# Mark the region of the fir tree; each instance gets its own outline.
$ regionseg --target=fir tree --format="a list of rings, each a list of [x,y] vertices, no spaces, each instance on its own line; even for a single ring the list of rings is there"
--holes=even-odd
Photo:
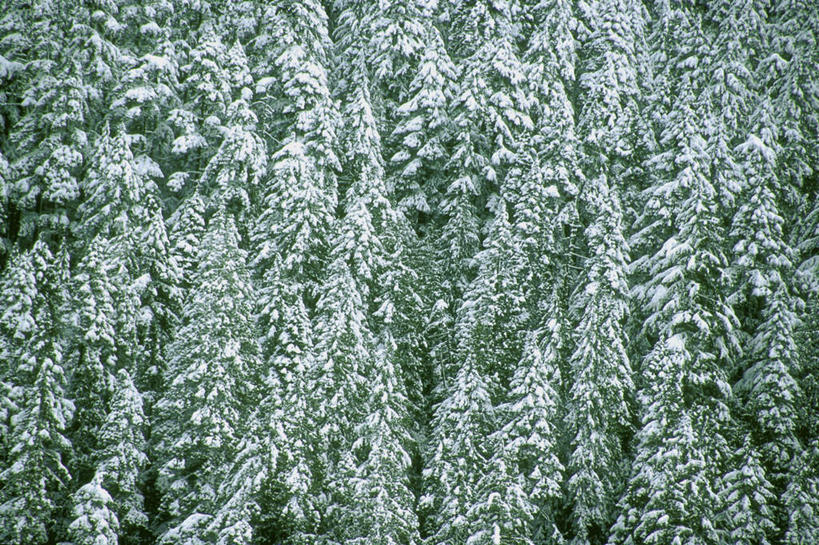
[[[232,460],[247,408],[257,399],[258,349],[251,319],[251,291],[245,264],[245,252],[238,247],[239,238],[233,221],[222,208],[210,219],[207,232],[200,246],[196,284],[182,310],[184,322],[169,350],[170,363],[167,390],[156,405],[156,430],[160,433],[156,451],[160,467],[159,482],[163,496],[163,509],[168,521],[160,540],[167,542],[203,539],[204,526],[214,511],[220,479],[224,477],[227,463]]]
[[[644,380],[639,395],[642,428],[636,435],[636,457],[626,493],[619,503],[619,514],[608,543],[615,544],[630,544],[691,543],[720,544],[720,536],[715,525],[716,517],[717,493],[714,488],[714,477],[709,470],[709,447],[706,437],[698,431],[685,391],[694,355],[686,350],[683,336],[676,335],[659,340],[643,365]]]
[[[744,309],[760,308],[758,313],[749,312],[743,318],[754,327],[746,353],[748,364],[736,388],[740,395],[747,396],[749,408],[756,417],[755,433],[761,442],[763,460],[772,480],[777,482],[796,451],[800,449],[796,436],[797,422],[795,407],[801,395],[794,377],[798,371],[798,352],[795,335],[798,325],[799,302],[791,293],[794,259],[794,253],[785,240],[782,217],[772,187],[774,178],[774,151],[757,137],[751,135],[737,150],[744,159],[742,203],[734,217],[733,233],[736,238],[734,252],[740,292],[735,296],[735,308]]]
[[[417,213],[419,219],[440,216],[439,204],[446,189],[446,179],[442,167],[448,154],[448,143],[452,128],[449,116],[449,105],[453,99],[456,70],[446,50],[440,33],[434,25],[431,16],[423,20],[427,28],[423,49],[416,73],[406,92],[407,100],[397,108],[395,128],[390,136],[394,141],[391,149],[395,150],[388,165],[396,195],[397,206],[410,217]]]
[[[738,459],[733,465],[737,468],[724,475],[721,493],[723,497],[721,502],[725,507],[722,526],[727,529],[726,538],[736,544],[769,543],[768,538],[776,531],[775,516],[772,508],[774,497],[773,487],[767,478],[763,467],[751,447],[747,438],[743,445],[735,454]]]
[[[817,445],[815,441],[803,450],[794,462],[789,478],[789,484],[783,497],[783,501],[788,515],[787,529],[784,540],[787,545],[799,545],[810,542],[819,536],[819,526],[816,515],[819,511],[819,476],[817,450]]]
[[[117,302],[118,289],[112,283],[110,267],[104,257],[114,249],[103,240],[98,236],[92,241],[89,252],[79,265],[79,270],[75,277],[76,287],[75,296],[77,337],[75,341],[76,362],[71,378],[72,396],[77,406],[72,441],[74,448],[74,475],[83,482],[92,476],[100,428],[103,423],[114,385],[114,375],[119,365],[128,366],[133,362],[119,360],[119,348],[126,343],[118,330],[119,321],[116,314],[117,310],[136,310],[122,308]]]
[[[111,497],[111,507],[120,525],[120,543],[139,543],[142,536],[147,532],[149,521],[145,510],[142,490],[143,472],[148,463],[144,430],[147,423],[143,410],[143,401],[141,393],[137,390],[129,372],[125,369],[119,369],[116,375],[116,380],[106,418],[98,434],[99,449],[97,457],[96,473],[94,479],[101,478],[104,487]]]
[[[54,257],[45,243],[39,240],[29,252],[16,255],[7,271],[3,282],[2,347],[3,358],[14,371],[4,377],[12,380],[13,415],[10,428],[4,441],[8,446],[7,463],[0,475],[4,484],[0,496],[0,515],[3,540],[11,544],[44,544],[54,537],[56,522],[52,517],[60,507],[71,477],[65,464],[71,452],[71,443],[65,435],[74,412],[74,404],[66,396],[67,380],[63,365],[63,340],[57,314],[67,271],[66,264]]]
[[[616,196],[607,186],[605,176],[588,181],[584,200],[592,222],[586,229],[586,244],[591,253],[584,265],[586,277],[572,300],[573,311],[581,317],[576,327],[574,349],[569,362],[572,380],[569,393],[567,422],[571,451],[567,465],[569,496],[573,504],[573,526],[577,543],[595,542],[603,536],[611,522],[613,508],[620,491],[623,475],[624,446],[630,434],[631,411],[629,406],[634,387],[630,362],[625,350],[625,337],[622,325],[627,308],[626,259],[626,246],[622,233],[622,216]]]
[[[74,545],[118,545],[119,522],[111,507],[113,501],[109,493],[103,488],[100,475],[96,474],[90,482],[79,488],[72,498],[74,505],[73,514],[74,518],[69,527],[69,534]]]

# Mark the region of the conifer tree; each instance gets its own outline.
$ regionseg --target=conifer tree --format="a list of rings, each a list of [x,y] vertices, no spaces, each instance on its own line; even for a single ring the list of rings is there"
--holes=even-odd
[[[122,368],[117,371],[115,385],[105,421],[99,431],[98,438],[99,450],[98,452],[95,479],[99,476],[104,487],[111,497],[111,507],[117,518],[121,529],[119,544],[140,543],[140,538],[147,533],[149,521],[145,509],[142,490],[143,472],[148,462],[144,430],[147,423],[143,410],[143,397],[137,389],[128,370]]]
[[[575,69],[577,61],[577,43],[571,29],[575,17],[567,2],[534,2],[526,7],[532,34],[523,58],[527,66],[527,77],[537,104],[534,110],[535,132],[528,144],[535,152],[529,160],[523,161],[522,171],[507,184],[505,195],[513,206],[514,223],[528,255],[531,269],[526,288],[530,300],[548,300],[551,294],[545,286],[560,283],[571,288],[570,283],[565,281],[570,274],[565,269],[571,261],[568,256],[575,242],[564,233],[577,231],[576,196],[584,178],[579,165],[580,146],[575,123],[574,107],[570,99],[575,82]],[[560,298],[564,297],[564,287],[556,292]],[[543,323],[539,316],[533,316],[535,323]]]
[[[709,152],[714,162],[714,186],[721,192],[721,203],[732,206],[741,188],[736,166],[738,159],[734,153],[734,148],[746,139],[748,124],[755,102],[759,101],[754,63],[765,44],[764,12],[760,13],[763,4],[755,1],[728,2],[719,1],[710,5],[707,19],[713,24],[713,39],[708,42],[712,49],[709,55],[703,59],[708,66],[708,80],[704,89],[704,98],[712,103],[711,116],[706,120],[708,131],[707,135]]]
[[[659,541],[690,537],[710,544],[718,539],[712,524],[720,507],[714,483],[731,468],[726,434],[732,424],[730,415],[731,391],[727,383],[727,368],[735,353],[732,344],[737,321],[725,297],[727,259],[725,255],[717,192],[710,180],[710,161],[704,136],[706,110],[701,98],[698,79],[699,14],[684,7],[670,8],[662,15],[675,23],[666,25],[679,71],[671,81],[672,107],[662,118],[661,146],[648,164],[655,179],[647,192],[648,208],[639,220],[638,235],[651,249],[633,265],[646,279],[632,289],[636,304],[648,311],[641,333],[653,346],[643,372],[653,374],[644,380],[640,400],[642,430],[638,434],[637,454],[627,495],[620,507],[622,512],[612,539],[618,543],[651,535],[653,531],[671,532]],[[664,497],[683,498],[685,502],[666,506],[674,511],[665,516],[653,506],[662,504]],[[672,450],[663,446],[662,455],[651,456],[665,436],[665,442],[684,441],[687,446]],[[678,483],[691,483],[698,492],[685,495]],[[696,511],[706,523],[686,518]],[[666,382],[675,382],[676,393],[668,392]],[[666,361],[671,375],[659,374]],[[664,411],[673,411],[674,417],[663,417]],[[652,422],[665,418],[661,427]]]
[[[138,379],[155,389],[164,365],[162,352],[172,332],[180,303],[179,283],[181,277],[176,263],[170,256],[170,246],[163,216],[158,201],[158,190],[154,182],[140,174],[122,127],[112,136],[106,126],[97,141],[95,158],[86,177],[88,197],[78,209],[83,225],[84,237],[100,236],[111,249],[107,259],[113,280],[118,287],[120,304],[137,308],[136,312],[128,311],[118,312],[120,336],[126,337],[135,336],[136,342],[122,343],[119,357],[134,363]]]
[[[504,178],[509,167],[513,164],[523,136],[534,127],[529,113],[533,98],[526,84],[525,70],[516,47],[518,36],[513,20],[519,9],[518,2],[477,2],[473,5],[458,1],[452,5],[451,41],[459,46],[450,53],[457,62],[459,74],[451,116],[455,126],[453,147],[447,167],[452,173],[441,207],[447,218],[441,237],[443,256],[452,264],[451,287],[457,298],[464,291],[471,275],[471,259],[478,250],[482,225],[482,207]]]
[[[775,515],[772,507],[774,502],[774,490],[766,475],[764,469],[746,437],[743,445],[734,455],[739,459],[732,464],[735,468],[723,476],[721,504],[725,506],[725,510],[722,514],[722,525],[726,530],[726,538],[733,543],[742,544],[767,543],[776,530]]]
[[[116,314],[117,310],[127,310],[117,305],[118,291],[111,279],[110,263],[106,263],[105,256],[113,250],[101,237],[95,237],[75,277],[76,287],[75,296],[77,337],[74,349],[77,353],[71,380],[73,399],[77,406],[73,427],[74,475],[80,482],[85,481],[92,475],[100,429],[104,421],[114,385],[114,375],[119,366],[129,366],[132,362],[119,360],[119,348],[126,343],[118,330],[119,320]]]
[[[798,321],[799,301],[792,295],[790,287],[793,275],[794,253],[785,240],[784,223],[774,191],[774,151],[753,133],[736,151],[743,160],[743,190],[740,194],[742,203],[734,217],[733,234],[736,238],[734,253],[740,293],[733,297],[735,308],[760,308],[759,312],[746,317],[746,321],[755,326],[746,353],[747,366],[736,388],[740,395],[747,396],[748,407],[754,415],[756,435],[760,442],[763,463],[770,473],[770,478],[781,487],[778,481],[794,455],[800,448],[796,437],[797,423],[795,407],[802,395],[793,376],[799,371],[797,346],[795,337]]]
[[[502,537],[524,543],[563,543],[563,537],[557,527],[557,509],[562,499],[563,474],[564,468],[560,460],[560,397],[558,393],[560,385],[560,359],[561,337],[559,312],[553,299],[547,311],[555,313],[542,330],[528,334],[520,362],[515,369],[506,401],[497,407],[502,424],[491,441],[499,446],[492,459],[493,468],[487,473],[499,481],[495,485],[481,487],[490,494],[497,494],[492,502],[487,501],[481,506],[485,512],[490,513],[495,504],[505,507],[506,515],[496,522]]]
[[[103,488],[100,475],[96,474],[90,482],[79,488],[72,498],[74,503],[73,514],[74,518],[68,529],[73,545],[118,545],[119,522],[111,507],[113,501],[109,493]]]
[[[46,231],[46,236],[65,237],[72,226],[73,214],[81,189],[80,174],[84,161],[84,149],[88,141],[87,126],[91,88],[86,84],[79,65],[72,59],[71,30],[75,23],[79,23],[83,10],[74,9],[68,0],[56,2],[38,1],[22,13],[19,23],[26,34],[16,36],[23,42],[12,48],[25,68],[19,104],[26,106],[11,130],[7,140],[14,152],[11,164],[13,182],[8,189],[10,200],[19,212],[18,236],[30,244],[40,230]]]
[[[630,433],[630,401],[634,388],[631,365],[625,350],[625,337],[622,325],[627,308],[626,259],[626,246],[622,233],[622,215],[616,195],[607,186],[605,176],[587,181],[584,199],[591,222],[586,229],[586,244],[591,254],[584,264],[586,275],[572,301],[573,310],[580,318],[576,328],[573,351],[569,363],[573,381],[569,391],[567,422],[571,451],[567,465],[569,496],[573,504],[573,526],[577,543],[597,542],[604,535],[611,521],[614,504],[619,494],[623,476],[624,445]]]
[[[179,266],[183,289],[190,289],[198,266],[198,246],[204,235],[205,228],[206,205],[202,196],[197,191],[181,203],[170,220],[172,226],[169,235],[171,246],[171,254]]]
[[[619,504],[619,514],[609,539],[610,544],[700,543],[707,544],[720,544],[720,536],[715,526],[718,500],[713,477],[709,470],[709,455],[706,437],[699,433],[698,424],[693,417],[685,389],[690,380],[687,376],[695,355],[686,350],[683,337],[678,334],[659,340],[643,364],[644,382],[639,394],[642,427],[636,436],[636,454],[627,490]]]
[[[44,242],[38,241],[29,252],[16,254],[6,272],[2,287],[2,357],[10,368],[3,378],[11,381],[13,406],[10,427],[5,438],[8,463],[0,473],[4,485],[0,494],[0,526],[3,540],[11,544],[44,544],[55,538],[56,521],[51,517],[60,507],[71,478],[65,464],[71,453],[71,443],[65,435],[75,409],[67,394],[67,379],[63,364],[63,341],[58,312],[67,271],[66,263],[54,256]]]
[[[819,27],[817,23],[817,5],[808,1],[778,1],[769,3],[767,44],[771,53],[759,59],[758,70],[762,93],[761,99],[771,104],[774,119],[779,130],[775,132],[779,146],[778,178],[793,200],[792,192],[798,188],[803,188],[817,168],[815,151],[819,142],[819,126],[816,113],[819,102],[819,92],[810,84],[816,71],[817,47],[819,40]],[[789,204],[798,208],[811,204],[798,198]]]
[[[251,289],[245,263],[245,252],[239,248],[239,237],[232,219],[222,207],[209,221],[207,232],[199,247],[199,266],[195,285],[183,308],[183,323],[169,349],[168,387],[156,406],[155,427],[160,437],[156,446],[157,462],[160,466],[159,483],[166,522],[160,541],[170,543],[193,543],[204,538],[205,526],[214,512],[220,480],[224,477],[227,463],[232,460],[247,408],[257,400],[258,352],[251,315]]]
[[[425,488],[419,504],[425,516],[427,538],[430,543],[465,543],[474,530],[466,516],[466,510],[478,501],[478,483],[486,470],[486,462],[490,458],[492,449],[486,438],[494,432],[497,426],[491,393],[497,388],[479,366],[476,352],[465,350],[466,358],[451,381],[447,396],[435,409],[431,425],[433,432],[427,456],[427,464],[424,470]]]
[[[799,545],[803,543],[808,543],[819,537],[819,526],[816,515],[819,511],[819,466],[819,457],[817,457],[817,443],[814,441],[801,451],[798,458],[794,462],[789,478],[789,483],[783,498],[788,518],[784,542],[788,545]]]
[[[221,139],[221,132],[226,120],[228,107],[233,101],[233,90],[232,84],[235,79],[228,69],[229,56],[228,51],[212,21],[208,21],[200,31],[196,44],[187,54],[187,62],[179,67],[182,96],[182,103],[170,111],[168,121],[174,132],[175,137],[172,144],[172,152],[182,160],[177,160],[177,169],[187,173],[201,171],[207,163]],[[250,78],[250,74],[245,72],[243,79]]]
[[[449,106],[453,99],[456,69],[444,46],[443,40],[431,17],[427,16],[422,20],[427,29],[423,49],[416,73],[406,91],[407,99],[396,110],[396,123],[390,138],[394,140],[391,149],[395,150],[390,159],[389,169],[392,173],[392,183],[395,189],[397,206],[410,218],[417,213],[419,218],[438,217],[441,213],[439,205],[446,189],[447,180],[442,168],[446,161],[449,139],[452,129],[449,113]]]
[[[260,194],[261,207],[250,232],[258,291],[257,312],[263,355],[266,361],[266,393],[254,418],[259,437],[243,446],[243,473],[256,475],[272,493],[255,497],[267,505],[258,527],[263,531],[277,531],[295,543],[312,541],[320,515],[317,510],[318,458],[322,450],[310,412],[309,374],[313,365],[313,314],[325,274],[336,205],[336,172],[339,168],[337,130],[339,111],[330,94],[326,65],[329,45],[327,14],[319,3],[306,2],[273,8],[259,38],[249,50],[258,79],[259,115],[266,125],[265,137],[274,151]],[[253,455],[254,449],[277,454],[273,457]],[[268,32],[281,37],[274,39]]]

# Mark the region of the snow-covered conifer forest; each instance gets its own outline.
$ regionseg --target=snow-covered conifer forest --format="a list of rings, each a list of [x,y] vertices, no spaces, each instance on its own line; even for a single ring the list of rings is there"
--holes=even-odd
[[[819,544],[819,1],[802,0],[5,0],[0,13],[0,544],[15,545],[811,545]]]

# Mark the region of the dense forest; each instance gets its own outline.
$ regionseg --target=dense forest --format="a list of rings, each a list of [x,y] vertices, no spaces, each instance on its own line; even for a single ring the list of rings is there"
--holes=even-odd
[[[9,545],[816,545],[819,541],[819,2],[804,0],[6,0],[0,15],[0,542]]]

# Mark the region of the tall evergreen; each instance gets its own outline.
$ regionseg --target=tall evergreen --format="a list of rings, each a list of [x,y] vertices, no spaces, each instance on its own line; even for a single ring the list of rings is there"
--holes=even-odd
[[[169,359],[167,389],[156,405],[154,413],[154,430],[159,434],[155,449],[159,471],[159,481],[164,517],[159,541],[171,543],[193,543],[203,539],[207,521],[214,513],[222,479],[234,454],[248,408],[257,399],[258,347],[251,317],[251,288],[245,262],[246,254],[239,246],[239,237],[233,220],[222,207],[209,221],[206,233],[199,247],[196,286],[189,294],[183,308],[183,323],[168,351]]]
[[[702,102],[698,80],[701,65],[690,60],[701,54],[699,13],[684,7],[667,5],[662,15],[669,24],[662,27],[670,34],[671,58],[680,59],[679,72],[672,75],[670,109],[661,119],[660,147],[648,164],[655,179],[646,191],[648,207],[638,222],[639,239],[649,247],[648,254],[635,262],[634,267],[646,278],[632,289],[636,304],[648,310],[641,334],[653,347],[645,361],[640,398],[642,431],[638,432],[636,458],[629,486],[612,539],[616,543],[642,539],[656,529],[668,533],[663,540],[689,537],[709,544],[719,539],[713,524],[720,509],[715,484],[730,466],[727,435],[731,426],[731,391],[727,381],[727,370],[733,354],[732,339],[737,322],[725,296],[727,260],[723,242],[725,234],[720,220],[717,191],[710,180],[710,164],[705,136],[707,105]],[[655,455],[658,441],[673,441],[685,441],[685,448],[663,448],[664,456]],[[664,499],[670,495],[680,498],[680,504],[670,504]],[[699,493],[683,493],[690,482]],[[699,520],[688,519],[692,512],[702,513]],[[653,423],[661,418],[662,427]],[[662,416],[670,410],[673,416]]]
[[[622,233],[622,214],[614,191],[608,188],[604,176],[588,180],[585,190],[586,212],[592,219],[585,233],[590,255],[584,262],[585,276],[572,300],[573,312],[580,317],[575,330],[574,349],[569,361],[572,382],[569,391],[567,422],[571,451],[567,465],[569,494],[573,505],[573,526],[577,543],[597,542],[604,536],[611,521],[614,504],[619,495],[624,474],[623,461],[626,443],[630,436],[631,400],[634,389],[631,365],[626,351],[623,324],[628,302],[628,288],[626,282],[626,245]]]
[[[67,373],[63,366],[64,341],[59,314],[67,278],[67,264],[59,256],[55,257],[44,242],[38,240],[30,251],[14,255],[2,281],[2,358],[4,362],[3,378],[11,387],[11,424],[3,438],[7,462],[0,473],[3,483],[0,493],[0,529],[4,541],[13,544],[45,544],[56,538],[60,523],[55,516],[63,506],[71,479],[66,465],[72,453],[72,446],[66,433],[74,413],[74,404],[67,396]]]
[[[635,50],[641,39],[643,14],[635,2],[600,1],[587,4],[581,14],[579,86],[581,101],[577,130],[582,142],[579,161],[585,178],[577,206],[579,223],[585,226],[581,246],[585,258],[580,262],[583,272],[572,299],[577,328],[570,364],[571,370],[567,420],[571,450],[567,464],[569,498],[572,503],[572,527],[576,543],[598,543],[603,539],[612,520],[613,507],[619,494],[623,475],[622,454],[630,433],[630,402],[634,388],[630,361],[625,349],[627,342],[623,325],[628,302],[626,267],[629,261],[628,248],[625,242],[621,196],[632,178],[633,163],[639,144],[635,131],[641,121],[638,100],[640,90],[639,69]]]

